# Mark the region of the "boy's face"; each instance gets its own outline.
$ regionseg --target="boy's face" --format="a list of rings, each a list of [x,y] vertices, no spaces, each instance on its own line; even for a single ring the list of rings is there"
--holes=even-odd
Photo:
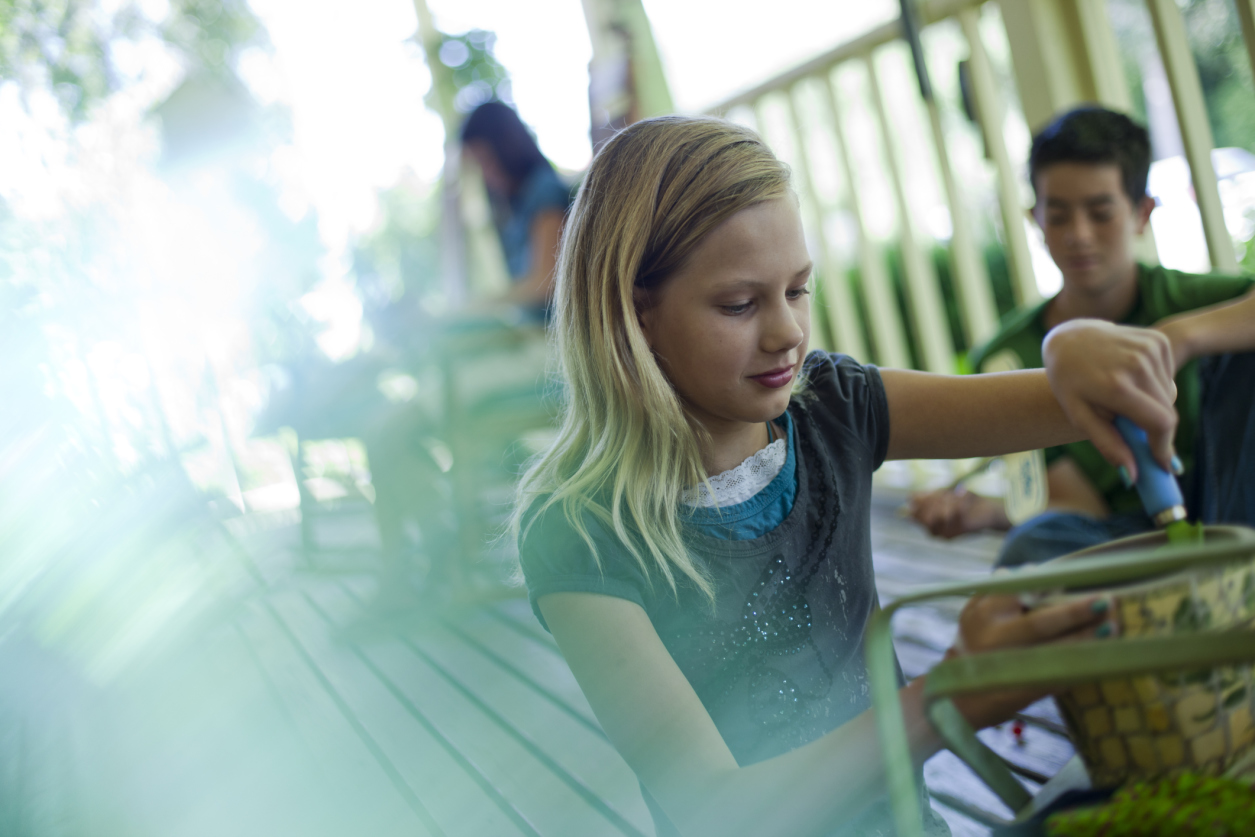
[[[810,327],[808,285],[812,265],[805,243],[796,200],[791,195],[745,209],[721,224],[701,242],[681,269],[655,290],[639,312],[645,336],[665,373],[698,419],[713,435],[737,430],[739,425],[760,423],[780,416],[788,405],[791,389],[806,353]]]
[[[1136,208],[1123,189],[1119,165],[1060,162],[1050,165],[1038,172],[1035,183],[1037,199],[1032,215],[1044,233],[1046,246],[1062,274],[1065,287],[1071,292],[1097,296],[1111,290],[1124,282],[1135,281],[1134,240],[1143,232],[1154,204],[1148,197]]]

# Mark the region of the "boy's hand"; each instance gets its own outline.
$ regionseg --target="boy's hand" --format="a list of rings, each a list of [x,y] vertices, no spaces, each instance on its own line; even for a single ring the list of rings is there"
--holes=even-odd
[[[955,646],[946,655],[947,659],[967,654],[1037,645],[1046,642],[1083,640],[1116,635],[1118,626],[1108,620],[1110,605],[1107,599],[1097,596],[1076,601],[1029,610],[1014,595],[978,595],[968,601],[959,617],[959,633]],[[1005,721],[1020,709],[1049,693],[1035,688],[1024,688],[957,696],[955,704],[973,727],[978,729]]]
[[[1178,420],[1175,409],[1176,387],[1172,377],[1175,370],[1171,343],[1164,334],[1150,329],[1121,326],[1099,320],[1078,319],[1065,322],[1050,331],[1043,342],[1043,357],[1052,391],[1072,423],[1089,437],[1102,456],[1114,465],[1125,467],[1133,480],[1137,478],[1135,458],[1111,422],[1115,415],[1125,416],[1146,431],[1153,456],[1167,469],[1172,471],[1173,437]]]

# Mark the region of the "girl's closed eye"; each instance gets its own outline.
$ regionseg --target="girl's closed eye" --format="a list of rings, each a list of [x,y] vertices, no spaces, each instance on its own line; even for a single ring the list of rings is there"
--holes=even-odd
[[[721,303],[718,307],[726,314],[730,316],[734,316],[746,313],[754,306],[754,300],[746,300],[728,303]],[[808,285],[804,285],[800,287],[788,289],[785,293],[785,297],[790,301],[796,301],[810,294],[810,290]]]

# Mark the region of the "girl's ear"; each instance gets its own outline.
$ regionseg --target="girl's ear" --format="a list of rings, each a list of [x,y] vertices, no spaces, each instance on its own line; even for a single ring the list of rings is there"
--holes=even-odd
[[[633,287],[633,302],[638,323],[645,337],[652,350],[653,338],[653,327],[655,320],[655,313],[657,309],[655,293],[649,288]]]

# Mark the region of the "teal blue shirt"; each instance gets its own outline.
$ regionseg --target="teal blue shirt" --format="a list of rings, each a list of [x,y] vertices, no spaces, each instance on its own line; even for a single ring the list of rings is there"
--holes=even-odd
[[[751,498],[740,503],[724,508],[693,508],[686,518],[686,523],[705,535],[726,540],[748,540],[760,537],[772,531],[783,522],[792,509],[797,490],[795,445],[791,417],[786,412],[778,421],[785,425],[787,451],[785,463],[780,472],[769,484]]]

